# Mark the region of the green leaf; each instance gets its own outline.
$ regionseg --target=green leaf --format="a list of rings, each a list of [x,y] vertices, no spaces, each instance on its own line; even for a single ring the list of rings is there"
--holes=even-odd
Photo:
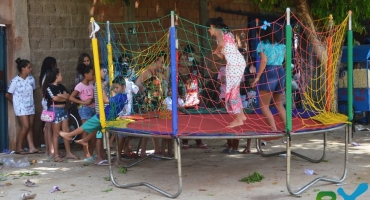
[[[109,192],[113,190],[113,188],[109,188],[105,190],[102,190],[102,192]]]
[[[264,180],[264,176],[258,173],[259,172],[254,172],[253,174],[243,178],[244,179],[239,180],[242,182],[247,182],[249,185],[249,183],[260,182],[263,178]]]

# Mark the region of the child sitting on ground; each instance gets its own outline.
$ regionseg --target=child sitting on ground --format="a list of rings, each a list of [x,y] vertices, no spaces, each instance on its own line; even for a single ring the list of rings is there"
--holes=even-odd
[[[114,79],[112,83],[113,85],[113,89],[116,95],[113,97],[109,98],[109,104],[104,109],[106,120],[113,120],[117,118],[119,113],[123,110],[124,107],[127,103],[127,95],[124,93],[125,89],[125,79],[121,76],[119,76]],[[80,127],[71,132],[62,132],[58,133],[64,138],[68,140],[71,140],[73,136],[81,134],[85,131],[85,132],[89,133],[88,137],[82,139],[75,142],[83,145],[87,145],[87,141],[96,135],[94,134],[89,134],[102,129],[101,124],[99,114],[96,114],[88,120]]]
[[[167,156],[172,156],[172,139],[162,139],[161,146],[161,151],[162,155]],[[173,89],[169,88],[167,94],[167,96],[163,102],[163,106],[165,106],[167,111],[171,113],[172,111],[172,90]],[[183,107],[185,104],[183,99],[181,99],[177,94],[178,98],[178,104],[177,102],[178,107]],[[168,147],[167,152],[166,154],[166,146]]]

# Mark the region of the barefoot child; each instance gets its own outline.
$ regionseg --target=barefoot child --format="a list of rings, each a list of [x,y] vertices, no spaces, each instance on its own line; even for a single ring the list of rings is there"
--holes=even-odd
[[[65,108],[66,103],[70,96],[67,92],[66,88],[61,84],[62,80],[62,75],[59,68],[52,68],[47,72],[47,76],[42,88],[43,95],[47,102],[48,111],[51,111],[55,113],[55,118],[51,125],[53,134],[52,135],[52,139],[54,151],[54,162],[63,162],[62,158],[59,156],[58,151],[59,133],[61,130],[66,131],[69,129],[68,122],[68,114]],[[64,139],[64,143],[66,151],[66,158],[73,159],[79,159],[78,157],[72,154],[70,147],[70,141]]]
[[[223,59],[225,59],[227,63],[226,66],[226,87],[225,102],[227,110],[231,114],[235,115],[235,119],[226,127],[231,128],[238,126],[243,125],[243,121],[246,120],[243,110],[239,87],[246,65],[244,58],[238,50],[233,34],[229,31],[227,25],[225,25],[223,19],[220,17],[216,18],[210,18],[207,22],[206,26],[210,27],[208,30],[211,35],[215,36],[218,44],[217,48],[212,53]]]
[[[82,75],[83,79],[81,82],[76,85],[74,90],[70,96],[69,100],[80,105],[78,110],[80,118],[81,118],[82,124],[93,116],[95,115],[94,94],[94,86],[92,82],[93,81],[95,81],[95,73],[93,67],[90,65],[86,65],[82,63],[77,66],[77,71]],[[84,146],[84,149],[85,157],[88,158],[92,156],[92,152],[91,147],[89,150],[88,146]],[[86,138],[86,133],[82,136]]]
[[[106,116],[106,120],[112,120],[116,118],[123,109],[127,102],[127,95],[124,93],[125,89],[125,79],[121,76],[119,76],[114,79],[112,83],[113,85],[113,89],[116,94],[114,97],[109,98],[109,105],[107,105],[104,109],[105,114]],[[80,127],[71,132],[60,132],[60,135],[68,140],[71,140],[73,136],[81,134],[84,132],[90,133],[89,134],[86,138],[75,142],[78,142],[83,145],[87,145],[87,141],[91,138],[95,136],[94,134],[90,134],[96,131],[101,130],[101,125],[100,121],[99,114],[96,114],[88,120]]]

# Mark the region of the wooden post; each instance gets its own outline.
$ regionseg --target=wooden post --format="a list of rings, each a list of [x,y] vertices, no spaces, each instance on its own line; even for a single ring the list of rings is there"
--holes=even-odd
[[[207,0],[199,0],[199,23],[204,26],[205,26],[206,23],[208,19],[208,9]],[[207,40],[203,37],[201,37],[200,40],[200,45],[199,52],[202,58],[203,57],[209,58],[211,54],[209,53],[211,52],[204,50],[208,48],[206,48],[209,44]],[[206,60],[199,60],[201,66],[210,66],[210,62]],[[203,36],[207,35],[207,29],[203,28],[200,28],[199,32],[201,36]],[[204,77],[209,75],[208,73],[206,74],[205,75],[204,70],[203,70],[200,72]]]

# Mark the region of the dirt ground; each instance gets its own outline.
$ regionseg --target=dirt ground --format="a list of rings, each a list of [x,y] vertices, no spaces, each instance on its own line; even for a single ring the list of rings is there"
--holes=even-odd
[[[210,146],[210,150],[194,149],[182,150],[182,164],[183,186],[181,194],[177,199],[227,199],[276,200],[297,199],[287,192],[286,181],[286,160],[285,156],[263,157],[257,154],[254,148],[250,154],[229,155],[221,153],[225,140],[203,140]],[[125,199],[142,200],[147,199],[154,200],[167,198],[155,191],[143,186],[126,189],[117,188],[111,182],[104,179],[109,176],[109,170],[107,166],[97,166],[93,164],[86,166],[82,160],[77,161],[71,160],[60,163],[56,163],[47,159],[43,154],[27,155],[29,160],[44,161],[26,168],[9,168],[3,167],[0,171],[0,199],[19,199],[22,194],[26,192],[38,194],[35,199],[57,200],[66,199]],[[294,192],[317,177],[324,176],[331,178],[342,178],[344,159],[344,129],[329,133],[325,162],[317,163],[311,163],[298,157],[292,156],[291,179],[291,185]],[[355,132],[353,140],[361,145],[359,146],[349,145],[349,158],[348,173],[343,185],[338,186],[330,183],[320,182],[303,192],[300,199],[315,199],[319,191],[334,191],[337,195],[337,199],[345,199],[337,193],[337,188],[343,188],[347,195],[352,194],[360,183],[370,183],[370,131]],[[178,190],[177,160],[159,160],[150,158],[129,169],[126,174],[118,173],[118,167],[112,166],[117,181],[122,184],[144,182],[150,183],[174,195]],[[316,159],[322,156],[322,134],[311,134],[293,137],[292,142],[293,151],[297,152]],[[285,149],[281,139],[268,142],[262,149],[266,152],[274,152]],[[261,182],[248,184],[239,180],[256,171],[265,177]],[[357,198],[357,200],[370,199],[370,189]],[[25,156],[10,154],[2,154],[1,157],[12,157],[17,160]],[[25,187],[24,182],[29,179],[39,187]],[[305,169],[314,170],[314,175],[308,175],[304,173]],[[60,191],[49,193],[53,186],[58,186]],[[240,140],[240,150],[242,150],[247,140]],[[35,172],[39,175],[30,176],[25,172]],[[74,152],[82,158],[82,151]],[[134,139],[133,144],[138,141]],[[125,160],[131,162],[134,160]]]

